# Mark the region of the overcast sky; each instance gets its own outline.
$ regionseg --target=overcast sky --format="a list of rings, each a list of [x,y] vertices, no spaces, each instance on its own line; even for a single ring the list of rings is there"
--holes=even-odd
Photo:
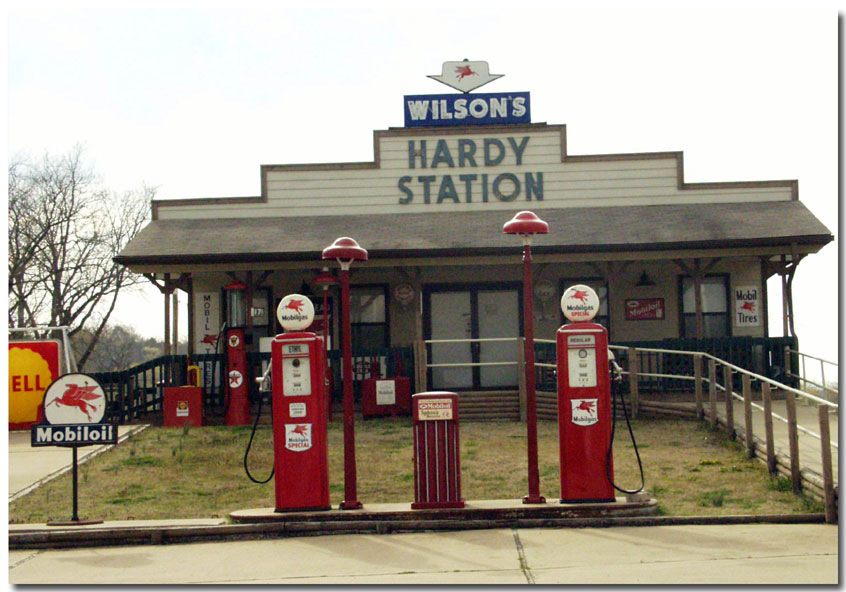
[[[440,73],[443,61],[488,60],[492,74],[505,74],[481,92],[530,91],[532,121],[567,125],[569,154],[684,151],[685,181],[701,182],[799,179],[799,198],[836,236],[838,229],[838,2],[567,2],[271,2],[120,2],[13,0],[8,13],[8,149],[11,154],[63,153],[79,142],[107,185],[116,190],[136,188],[144,182],[158,187],[158,198],[259,195],[260,164],[373,161],[372,130],[403,126],[402,95],[452,92],[425,75]],[[804,351],[837,360],[838,241],[800,263],[795,281],[797,331]],[[162,297],[150,287],[143,294],[122,300],[118,318],[148,335],[161,335]],[[779,283],[771,284],[771,335],[781,334]]]

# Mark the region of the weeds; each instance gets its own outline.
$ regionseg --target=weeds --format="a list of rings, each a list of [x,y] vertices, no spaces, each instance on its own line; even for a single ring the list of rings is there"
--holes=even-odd
[[[699,504],[704,507],[722,507],[726,501],[731,491],[725,488],[701,493],[699,497]]]

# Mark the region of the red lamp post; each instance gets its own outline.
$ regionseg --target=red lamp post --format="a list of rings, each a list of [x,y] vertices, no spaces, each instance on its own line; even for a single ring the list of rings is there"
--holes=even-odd
[[[362,505],[357,496],[354,425],[353,377],[352,368],[349,281],[349,268],[353,261],[367,261],[368,253],[354,239],[347,237],[340,237],[322,252],[322,259],[336,259],[341,267],[340,281],[341,285],[342,325],[343,405],[344,417],[344,455],[345,499],[340,505],[340,509],[360,509]]]
[[[539,484],[537,434],[537,414],[535,384],[534,332],[531,241],[535,234],[547,234],[549,230],[548,224],[529,211],[521,211],[503,226],[503,233],[520,235],[523,243],[523,301],[525,350],[525,373],[527,420],[527,446],[529,495],[523,498],[523,504],[546,503],[545,498],[539,494]]]
[[[327,415],[328,421],[332,421],[332,394],[329,382],[328,339],[328,322],[329,318],[328,303],[328,290],[330,286],[339,283],[335,276],[328,272],[328,268],[324,267],[319,275],[314,278],[311,282],[322,287],[323,295],[323,337],[325,352],[326,369],[325,373],[327,385],[326,384],[327,402]]]

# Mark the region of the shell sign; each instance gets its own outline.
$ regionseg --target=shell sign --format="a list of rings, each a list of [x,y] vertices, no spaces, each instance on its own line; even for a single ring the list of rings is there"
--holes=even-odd
[[[41,406],[46,388],[59,376],[60,362],[60,342],[49,340],[47,341],[9,342],[9,429],[26,429],[43,418],[43,410]]]

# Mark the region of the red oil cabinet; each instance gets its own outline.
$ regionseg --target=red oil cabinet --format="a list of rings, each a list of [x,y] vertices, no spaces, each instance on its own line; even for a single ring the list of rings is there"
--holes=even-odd
[[[164,413],[163,422],[164,427],[181,427],[187,425],[198,427],[203,426],[203,392],[200,386],[182,386],[180,387],[164,387],[163,392],[163,409]]]
[[[604,326],[591,322],[576,322],[560,327],[557,334],[558,405],[561,488],[561,503],[614,502],[616,498],[613,486],[613,460],[610,454],[612,421],[611,410],[607,334]]]
[[[399,376],[391,378],[370,378],[362,381],[362,413],[364,417],[409,415],[411,411],[411,382],[409,378]]]
[[[324,348],[322,338],[311,332],[296,332],[277,335],[271,343],[273,426],[276,512],[303,510],[326,510],[330,509],[328,478],[328,455],[324,373],[325,369]]]
[[[415,500],[411,505],[412,509],[447,508],[464,508],[464,501],[461,497],[460,474],[458,397],[455,393],[445,392],[426,392],[412,396]]]

